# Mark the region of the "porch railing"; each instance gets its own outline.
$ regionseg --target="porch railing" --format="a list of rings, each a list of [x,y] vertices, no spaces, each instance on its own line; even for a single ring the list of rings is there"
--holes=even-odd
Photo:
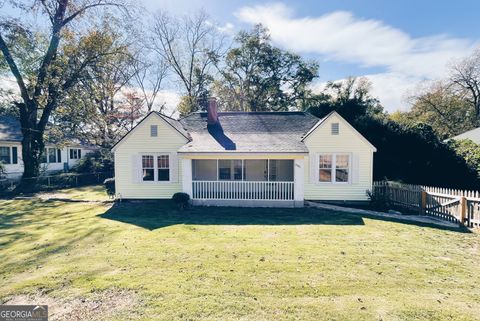
[[[192,181],[192,199],[215,200],[294,200],[294,182],[279,182],[257,181]]]

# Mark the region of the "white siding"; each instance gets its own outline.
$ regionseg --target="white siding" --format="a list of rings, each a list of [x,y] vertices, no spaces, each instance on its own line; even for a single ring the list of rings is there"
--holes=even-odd
[[[181,161],[180,157],[175,157],[176,151],[187,142],[187,139],[157,115],[153,113],[145,119],[126,137],[116,146],[114,151],[115,157],[115,168],[116,190],[117,194],[122,198],[137,199],[154,199],[171,198],[174,193],[182,191],[182,179],[176,179],[175,176],[181,178],[182,174]],[[170,178],[171,182],[145,182],[135,179],[139,175],[140,167],[134,162],[140,155],[149,153],[156,154],[163,153],[170,154],[170,169]],[[158,133],[157,137],[150,137],[150,125],[158,125]],[[172,174],[172,169],[178,171],[177,175]]]
[[[366,191],[371,188],[372,184],[373,148],[352,128],[340,117],[336,114],[333,114],[305,139],[305,143],[309,150],[309,156],[305,158],[304,166],[305,182],[305,199],[310,200],[360,201],[367,200]],[[318,172],[318,161],[310,157],[315,157],[323,153],[349,153],[351,156],[350,173],[350,182],[342,184],[330,183],[320,183],[317,178],[318,174],[312,178],[312,174],[311,167],[314,166],[314,171]],[[331,123],[339,123],[339,135],[331,135]],[[357,173],[352,173],[353,169],[357,169]],[[353,163],[357,160],[357,166]]]
[[[7,177],[16,179],[21,177],[23,173],[24,169],[22,154],[22,148],[21,143],[15,142],[0,142],[0,146],[17,147],[18,155],[18,164],[5,164],[5,166]],[[61,163],[41,163],[40,168],[41,172],[45,170],[47,174],[65,170],[64,169],[64,163],[68,162],[70,170],[79,160],[69,160],[69,147],[63,147],[61,150]],[[84,148],[80,147],[71,147],[71,148],[81,149],[82,158],[87,154],[93,151],[93,149]],[[46,145],[46,148],[57,148],[56,146],[52,145]]]

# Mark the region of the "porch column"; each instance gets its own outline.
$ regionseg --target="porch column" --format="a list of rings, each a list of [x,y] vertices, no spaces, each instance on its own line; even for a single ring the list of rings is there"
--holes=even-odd
[[[186,193],[192,197],[192,160],[187,158],[182,158],[182,189],[184,193]]]
[[[295,207],[303,207],[304,203],[304,160],[303,158],[301,159],[295,159],[294,162],[294,197]]]

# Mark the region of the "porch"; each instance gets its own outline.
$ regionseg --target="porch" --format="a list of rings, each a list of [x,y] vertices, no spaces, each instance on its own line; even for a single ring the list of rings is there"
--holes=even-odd
[[[295,159],[183,159],[184,177],[184,191],[190,195],[194,204],[205,205],[244,206],[272,206],[291,207],[303,205],[303,158]]]

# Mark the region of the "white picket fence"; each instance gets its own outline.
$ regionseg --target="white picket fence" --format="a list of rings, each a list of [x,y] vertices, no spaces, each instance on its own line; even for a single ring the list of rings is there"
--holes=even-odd
[[[399,183],[386,181],[381,181],[373,183],[373,194],[378,197],[383,198],[394,207],[421,214],[433,216],[448,221],[457,222],[469,227],[480,227],[480,191],[474,191],[443,188]]]

